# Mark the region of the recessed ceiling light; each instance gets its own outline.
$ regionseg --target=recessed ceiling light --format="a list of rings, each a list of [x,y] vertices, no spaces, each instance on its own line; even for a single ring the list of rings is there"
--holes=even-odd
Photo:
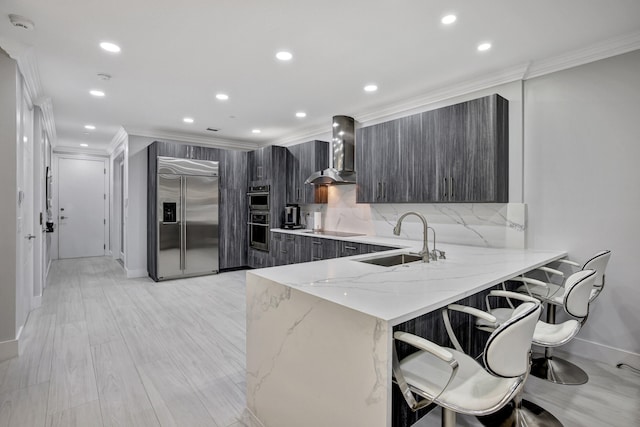
[[[478,45],[477,49],[479,50],[477,51],[486,51],[490,49],[491,47],[491,43],[486,42]]]
[[[194,123],[194,119],[189,117],[185,117],[184,119],[183,117],[183,122],[188,123]]]
[[[445,16],[441,19],[442,24],[448,25],[454,23],[457,19],[456,15],[450,14]]]
[[[117,45],[113,43],[109,42],[102,42],[101,41],[100,46],[102,49],[111,53],[119,53],[122,49]]]
[[[93,125],[87,124],[89,125],[85,125],[84,128],[90,130],[94,130],[97,128]]]
[[[219,93],[215,95],[218,100],[228,100],[229,98],[230,97],[226,94],[222,93]]]
[[[88,147],[88,144],[84,143],[81,143],[80,146],[83,147]]]
[[[281,51],[276,53],[276,58],[279,60],[283,61],[287,61],[291,60],[293,56],[292,53],[291,53],[287,51]]]
[[[105,95],[105,93],[103,91],[99,90],[90,90],[90,94],[96,97],[104,97]]]
[[[259,129],[254,129],[253,128],[252,133],[257,134],[261,133],[261,130]]]
[[[369,84],[364,87],[364,90],[367,92],[373,92],[377,91],[378,88],[377,85],[373,84]]]
[[[305,116],[308,115],[304,112],[296,112],[296,117],[301,118],[307,117]]]

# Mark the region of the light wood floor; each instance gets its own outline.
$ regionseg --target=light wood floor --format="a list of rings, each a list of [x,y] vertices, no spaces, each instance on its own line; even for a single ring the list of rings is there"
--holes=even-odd
[[[204,426],[232,427],[251,426],[251,421],[245,410],[245,271],[157,284],[148,279],[127,280],[120,265],[108,258],[88,258],[53,262],[41,307],[31,313],[23,332],[24,350],[20,357],[0,363],[0,427],[45,426]]]
[[[120,265],[108,258],[89,258],[53,262],[42,306],[31,313],[23,332],[24,350],[20,357],[0,363],[0,427],[45,426],[172,426],[255,427],[245,409],[245,271],[159,283],[144,279],[126,280]],[[527,383],[527,397],[553,412],[567,427],[626,426],[640,425],[640,377],[633,373],[585,360],[573,359],[590,374],[589,384],[578,387],[553,385],[534,378]],[[440,425],[436,413],[416,424],[420,426]],[[477,425],[472,418],[459,418],[460,425]]]

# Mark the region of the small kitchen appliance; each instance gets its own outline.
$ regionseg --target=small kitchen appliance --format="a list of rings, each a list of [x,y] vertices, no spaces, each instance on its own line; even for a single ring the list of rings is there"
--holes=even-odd
[[[300,222],[300,210],[299,205],[295,204],[287,204],[285,208],[284,223],[283,228],[288,229],[299,229],[303,228]]]

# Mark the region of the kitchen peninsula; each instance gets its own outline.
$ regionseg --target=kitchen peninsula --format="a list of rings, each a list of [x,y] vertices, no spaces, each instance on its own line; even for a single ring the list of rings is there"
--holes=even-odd
[[[392,427],[392,380],[391,363],[392,335],[394,326],[437,310],[447,305],[483,291],[503,281],[565,256],[566,252],[513,249],[496,249],[440,244],[437,248],[445,251],[447,258],[429,263],[416,262],[392,267],[380,266],[360,261],[395,253],[417,252],[423,244],[418,241],[360,236],[359,242],[401,247],[405,249],[256,270],[247,272],[247,407],[267,427],[306,426],[310,427],[347,426]]]

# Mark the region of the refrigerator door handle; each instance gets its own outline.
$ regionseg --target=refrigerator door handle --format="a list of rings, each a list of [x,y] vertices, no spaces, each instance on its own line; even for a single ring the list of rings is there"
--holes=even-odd
[[[181,204],[180,202],[181,209],[180,216],[181,214],[180,231],[180,267],[183,272],[186,268],[186,213],[186,180],[184,176],[180,176],[180,190]]]

